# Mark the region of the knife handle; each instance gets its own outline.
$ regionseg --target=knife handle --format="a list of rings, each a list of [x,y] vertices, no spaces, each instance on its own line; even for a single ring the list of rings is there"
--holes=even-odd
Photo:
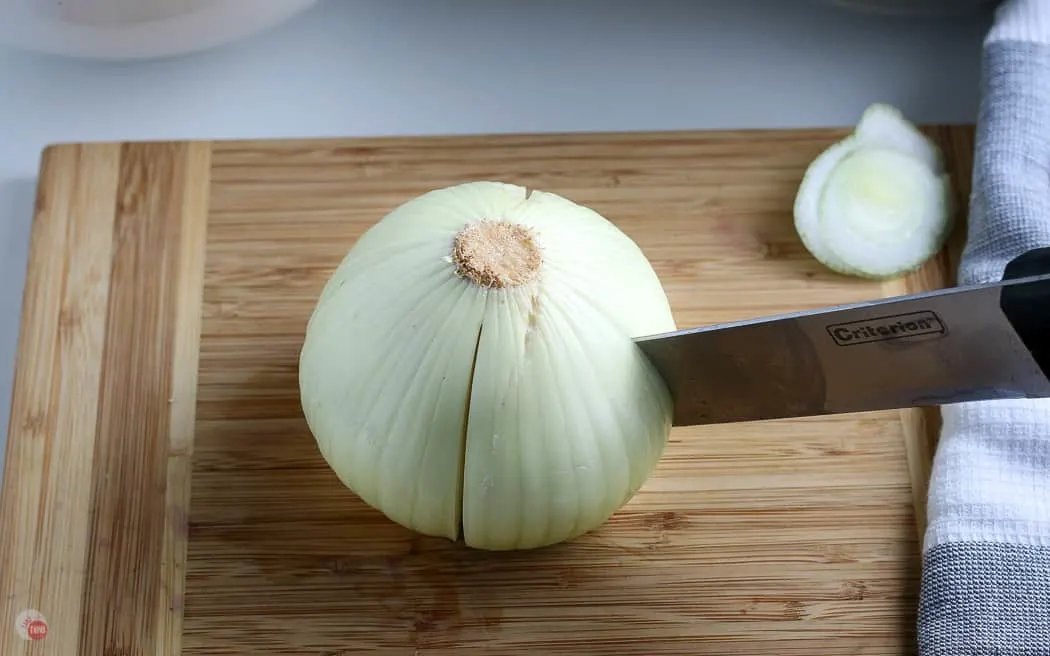
[[[1000,298],[1000,308],[1044,374],[1050,379],[1050,281],[1038,281],[1028,284],[1020,284],[1003,288]],[[1050,274],[1050,246],[1028,251],[1010,261],[1004,269],[1003,281],[1025,277]]]

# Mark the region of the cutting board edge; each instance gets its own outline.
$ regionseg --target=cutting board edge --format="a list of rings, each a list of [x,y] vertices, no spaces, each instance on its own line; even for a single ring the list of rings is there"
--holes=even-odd
[[[832,138],[846,136],[856,126],[848,125],[821,124],[788,128],[747,126],[737,127],[727,126],[711,129],[681,127],[673,128],[605,129],[588,131],[560,129],[526,131],[452,132],[386,133],[326,135],[290,134],[279,137],[227,137],[168,139],[159,137],[128,140],[58,141],[45,144],[41,149],[40,160],[44,158],[49,150],[79,146],[187,144],[209,144],[214,148],[238,148],[259,144],[271,146],[280,143],[292,148],[318,144],[338,145],[351,143],[363,146],[388,147],[401,144],[416,145],[422,140],[439,143],[470,142],[497,139],[510,143],[558,140],[585,143],[601,142],[608,139],[645,141],[703,137],[740,141],[763,137],[782,137],[788,139],[810,138],[815,135]],[[928,135],[944,130],[973,130],[974,123],[959,122],[955,123],[920,123],[916,126]]]

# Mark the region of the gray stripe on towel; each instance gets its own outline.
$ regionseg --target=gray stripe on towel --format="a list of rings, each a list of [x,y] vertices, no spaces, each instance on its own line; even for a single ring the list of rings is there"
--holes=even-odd
[[[971,542],[941,544],[925,553],[918,619],[918,642],[920,656],[1050,656],[1050,547]]]

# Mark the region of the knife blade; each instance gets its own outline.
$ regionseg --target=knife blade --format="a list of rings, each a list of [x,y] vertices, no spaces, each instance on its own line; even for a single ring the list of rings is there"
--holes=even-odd
[[[1028,252],[1009,263],[1001,281],[939,290],[652,335],[634,340],[667,382],[674,400],[674,426],[683,426],[752,421],[954,404],[966,401],[1050,397],[1050,248]]]

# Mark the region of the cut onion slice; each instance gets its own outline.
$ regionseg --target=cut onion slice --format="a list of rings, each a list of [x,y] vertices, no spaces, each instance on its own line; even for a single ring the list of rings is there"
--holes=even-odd
[[[806,249],[824,266],[843,275],[877,279],[893,278],[918,268],[941,249],[953,226],[953,210],[949,177],[944,171],[941,154],[936,145],[892,107],[877,103],[866,110],[853,133],[825,150],[809,166],[800,185],[794,207],[795,227]]]

